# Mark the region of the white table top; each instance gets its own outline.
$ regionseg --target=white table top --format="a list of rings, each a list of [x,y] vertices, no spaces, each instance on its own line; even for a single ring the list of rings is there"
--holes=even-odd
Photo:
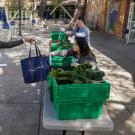
[[[50,96],[48,91],[46,88],[45,93],[44,107],[43,118],[43,127],[47,129],[62,130],[70,130],[87,131],[109,131],[113,130],[113,123],[105,108],[104,109],[104,110],[101,117],[98,119],[88,119],[72,120],[58,120],[56,114],[53,104],[50,100]]]

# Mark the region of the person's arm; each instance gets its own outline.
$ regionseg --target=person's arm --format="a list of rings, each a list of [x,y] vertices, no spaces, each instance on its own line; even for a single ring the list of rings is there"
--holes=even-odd
[[[0,41],[0,48],[10,48],[15,47],[24,43],[25,42],[21,39],[19,40],[7,42],[4,42]]]
[[[73,35],[72,34],[72,31],[66,31],[65,33],[69,36]]]
[[[77,29],[73,29],[71,33],[72,36],[75,36],[77,32]]]
[[[55,56],[73,56],[74,52],[73,54],[73,49],[68,49],[68,50],[54,51],[50,53],[50,55]]]
[[[77,32],[75,35],[75,36],[80,37],[85,37],[83,38],[87,37],[86,33],[84,32]]]
[[[71,30],[73,31],[69,31],[65,32],[68,36],[75,36],[76,34],[76,29]]]
[[[5,48],[10,48],[15,47],[24,43],[25,42],[27,42],[32,43],[33,41],[34,40],[30,37],[24,37],[26,38],[14,41],[4,42],[0,41],[0,49]]]

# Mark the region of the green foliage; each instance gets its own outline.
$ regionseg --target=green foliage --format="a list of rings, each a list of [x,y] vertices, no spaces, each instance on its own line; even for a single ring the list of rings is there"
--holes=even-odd
[[[51,0],[52,3],[55,8],[58,4],[59,4],[65,0]]]
[[[32,3],[35,1],[33,0],[20,0],[21,4],[21,9],[23,9],[27,10],[31,9]],[[8,6],[9,10],[15,10],[13,11],[18,10],[18,4],[19,6],[18,2],[19,4],[19,0],[8,0]]]
[[[100,71],[92,70],[92,67],[90,63],[89,62],[85,62],[85,63],[80,65],[77,67],[75,67],[69,70],[65,70],[58,68],[60,69],[54,69],[50,72],[50,76],[56,79],[59,85],[60,84],[73,84],[71,83],[78,84],[83,84],[92,83],[93,79],[95,81],[102,81],[104,76],[105,76],[105,73],[102,71]]]

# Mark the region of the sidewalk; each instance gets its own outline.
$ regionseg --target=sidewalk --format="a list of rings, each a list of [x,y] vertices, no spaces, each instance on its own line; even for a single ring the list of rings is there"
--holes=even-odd
[[[23,45],[10,49],[6,49],[0,50],[0,135],[60,135],[63,133],[60,131],[52,131],[42,128],[42,118],[39,124],[39,120],[40,100],[41,98],[40,93],[41,87],[41,83],[33,84],[24,84],[23,81],[20,65],[20,59],[27,57],[28,55],[29,46]],[[111,132],[86,132],[86,135],[131,135],[135,134],[135,73],[135,62],[134,64],[135,58],[135,54],[134,52],[135,48],[135,44],[127,45],[122,41],[104,33],[92,32],[92,38],[91,36],[92,45],[94,48],[94,52],[96,56],[99,67],[106,72],[106,77],[111,83],[111,97],[106,105],[109,113],[114,123],[114,130]],[[38,43],[41,43],[40,48],[47,53],[48,49],[47,43],[42,44],[44,39],[44,35],[38,33],[34,34],[38,38]],[[69,131],[67,135],[79,135],[79,132]],[[49,35],[45,35],[45,40],[47,40]],[[40,134],[37,133],[40,126]]]
[[[107,104],[108,111],[114,123],[114,129],[112,132],[108,133],[97,133],[97,135],[131,135],[135,134],[135,82],[135,62],[134,64],[135,58],[135,54],[134,52],[135,48],[135,44],[131,44],[127,45],[124,40],[120,40],[112,36],[105,33],[93,32],[92,35],[91,42],[92,40],[92,45],[95,49],[95,52],[99,66],[103,70],[104,70],[106,74],[106,78],[111,81],[111,96],[108,103]]]

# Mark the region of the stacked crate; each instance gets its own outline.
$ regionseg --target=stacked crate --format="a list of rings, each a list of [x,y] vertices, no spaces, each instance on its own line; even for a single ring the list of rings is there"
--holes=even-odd
[[[63,32],[59,31],[54,31],[50,33],[52,41],[51,48],[50,52],[51,50],[51,52],[54,51],[66,50],[71,48],[73,47],[73,43],[72,45],[68,40],[68,36]],[[71,64],[74,58],[71,56],[65,56],[67,57],[63,56],[51,56],[51,66],[55,68],[66,68],[66,67],[68,68]],[[68,45],[64,47],[64,43],[67,43]]]
[[[81,119],[98,118],[101,116],[103,108],[103,105],[109,97],[110,93],[110,85],[109,81],[104,81],[100,83],[82,84],[75,84],[59,85],[56,80],[56,79],[49,77],[48,78],[48,84],[51,96],[51,100],[53,101],[54,105],[57,115],[58,119],[63,120]]]

